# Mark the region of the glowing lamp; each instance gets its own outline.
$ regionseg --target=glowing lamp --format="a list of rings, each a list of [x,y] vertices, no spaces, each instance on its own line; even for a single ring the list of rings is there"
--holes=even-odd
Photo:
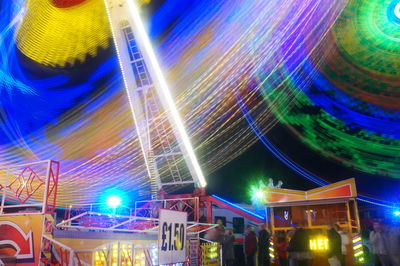
[[[117,196],[113,195],[112,195],[108,197],[106,201],[107,206],[108,206],[115,209],[116,208],[119,206],[120,206],[121,202],[121,198]]]
[[[400,211],[398,210],[396,210],[396,212],[395,210],[393,214],[396,216],[400,216]]]
[[[255,197],[259,199],[262,199],[264,195],[263,191],[261,190],[257,190],[253,193],[255,193]]]
[[[389,20],[397,24],[398,25],[400,25],[400,2],[399,0],[395,0],[389,5],[388,10],[388,14]]]
[[[400,19],[400,1],[395,5],[394,10],[394,14],[396,18]]]

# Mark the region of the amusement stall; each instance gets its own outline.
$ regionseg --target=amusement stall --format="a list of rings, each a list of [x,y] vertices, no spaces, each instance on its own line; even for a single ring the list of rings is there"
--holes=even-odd
[[[332,225],[338,225],[341,231],[347,232],[350,242],[347,246],[346,265],[351,265],[362,264],[364,260],[360,234],[360,225],[356,198],[357,194],[354,178],[306,191],[270,187],[265,189],[266,201],[266,208],[270,229],[274,238],[271,244],[271,256],[273,259],[277,256],[274,247],[278,236],[287,236],[288,240],[293,232],[297,227],[301,227],[307,230],[309,235],[308,248],[312,255],[313,265],[329,265],[327,260],[326,253],[330,244],[327,235],[327,229]]]
[[[138,201],[127,207],[117,195],[110,195],[105,202],[81,205],[71,205],[63,207],[57,205],[57,195],[60,188],[59,184],[60,162],[51,160],[0,168],[0,265],[22,265],[26,266],[43,265],[141,265],[147,266],[168,264],[203,265],[222,265],[222,252],[220,243],[205,236],[208,232],[212,232],[218,226],[216,222],[221,220],[225,228],[231,228],[237,241],[235,245],[243,255],[242,247],[244,228],[249,225],[255,226],[266,218],[240,205],[228,201],[215,195],[206,195],[204,189],[196,189],[193,193],[176,195],[160,193],[159,199]]]

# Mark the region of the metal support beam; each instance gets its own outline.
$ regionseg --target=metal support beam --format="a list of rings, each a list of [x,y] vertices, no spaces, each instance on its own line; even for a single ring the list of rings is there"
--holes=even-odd
[[[153,199],[157,197],[157,191],[161,189],[165,183],[171,183],[175,185],[194,183],[199,187],[204,187],[206,183],[188,136],[164,77],[142,22],[139,11],[133,1],[123,0],[104,0],[108,15],[119,61],[128,97],[147,172],[151,183]],[[180,163],[183,159],[190,176],[190,180],[180,173],[182,167]]]

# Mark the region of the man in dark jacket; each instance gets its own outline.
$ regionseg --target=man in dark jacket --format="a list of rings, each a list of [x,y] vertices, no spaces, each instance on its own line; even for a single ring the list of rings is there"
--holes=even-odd
[[[246,259],[246,265],[249,266],[254,266],[255,264],[254,258],[257,251],[257,239],[255,234],[251,226],[248,226],[246,229],[246,233],[244,243],[244,251]]]
[[[233,266],[234,264],[235,259],[234,248],[235,237],[233,233],[233,230],[229,228],[225,230],[224,241],[222,246],[223,252],[223,259],[224,261],[223,265],[226,266]]]
[[[269,257],[269,241],[270,235],[268,231],[267,231],[264,223],[260,223],[258,227],[259,232],[258,245],[258,265],[261,266],[265,266],[269,265],[270,258]]]
[[[299,224],[296,229],[289,243],[289,245],[288,249],[289,255],[290,265],[300,265],[298,266],[308,265],[311,258],[311,256],[309,248],[309,232],[305,229],[304,229],[302,224]]]

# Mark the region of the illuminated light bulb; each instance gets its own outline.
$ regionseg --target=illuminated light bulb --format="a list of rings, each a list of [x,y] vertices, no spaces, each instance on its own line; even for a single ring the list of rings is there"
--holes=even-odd
[[[395,5],[394,10],[394,14],[396,17],[396,18],[400,19],[400,1]]]
[[[116,208],[120,206],[122,201],[120,197],[113,195],[112,195],[108,197],[107,198],[106,202],[107,206],[108,206],[115,209]]]
[[[399,26],[400,26],[400,1],[398,0],[393,0],[391,4],[389,6],[387,10],[388,14],[389,20],[393,22]]]
[[[259,190],[256,190],[255,192],[255,196],[260,199],[262,198],[264,194],[263,191]]]

